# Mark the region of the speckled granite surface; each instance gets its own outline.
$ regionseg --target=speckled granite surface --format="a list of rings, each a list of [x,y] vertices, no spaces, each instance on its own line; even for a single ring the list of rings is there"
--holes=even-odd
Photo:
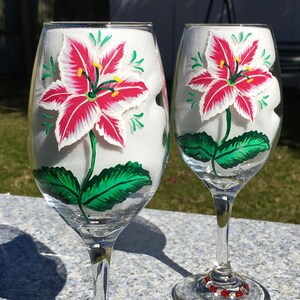
[[[19,197],[1,194],[0,202],[0,299],[92,299],[91,273],[87,251],[79,238],[41,198]],[[208,271],[213,264],[215,255],[215,217],[201,215],[145,209],[122,234],[116,244],[111,267],[110,299],[159,300],[171,299],[171,291],[175,283],[191,273]],[[295,300],[300,298],[300,225],[267,222],[237,219],[231,219],[230,256],[234,269],[263,282],[265,287],[269,290],[272,300]]]

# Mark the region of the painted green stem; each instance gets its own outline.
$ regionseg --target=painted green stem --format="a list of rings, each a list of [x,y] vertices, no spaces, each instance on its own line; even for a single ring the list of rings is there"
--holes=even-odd
[[[95,84],[93,86],[93,91],[95,94],[95,90],[98,84],[99,78],[99,68],[95,67],[96,75]]]
[[[83,209],[81,201],[81,197],[82,193],[90,179],[93,173],[95,164],[96,156],[96,138],[94,132],[91,130],[89,133],[90,140],[91,144],[91,161],[89,170],[81,187],[81,190],[80,195],[78,200],[78,204],[79,208],[83,215],[88,224],[89,222],[89,220],[86,214]]]
[[[96,157],[96,139],[95,135],[92,130],[89,133],[91,144],[91,148],[92,152],[91,157],[91,162],[89,170],[87,175],[83,183],[82,188],[83,190],[85,187],[85,186],[88,182],[89,181],[94,170],[95,163]]]
[[[230,133],[231,129],[231,113],[230,108],[227,108],[226,111],[226,131],[225,135],[221,141],[218,146],[221,146],[227,139]],[[212,167],[214,174],[218,177],[219,177],[216,170],[215,165],[215,160],[213,157],[212,162]],[[217,152],[217,147],[214,156],[214,158]]]
[[[216,160],[212,159],[212,168],[215,175],[215,176],[219,178],[219,177],[216,170],[215,161]]]
[[[231,113],[230,108],[227,108],[226,111],[226,121],[227,127],[226,132],[224,137],[220,143],[221,146],[227,139],[230,133],[231,127]]]
[[[102,83],[95,89],[94,93],[96,94],[100,92],[102,90],[110,90],[110,91],[114,92],[114,89],[110,87],[107,87],[103,86],[111,83],[115,83],[118,81],[114,80],[110,80],[106,81]]]

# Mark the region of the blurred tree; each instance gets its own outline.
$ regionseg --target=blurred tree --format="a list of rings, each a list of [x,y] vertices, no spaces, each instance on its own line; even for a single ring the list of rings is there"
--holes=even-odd
[[[55,0],[54,17],[56,21],[105,21],[109,21],[109,0],[84,0],[86,1],[78,0]]]
[[[35,46],[35,33],[38,11],[38,0],[0,0],[1,15],[0,30],[0,57],[2,58],[0,61],[0,74],[12,74],[26,71],[25,76],[30,76],[33,60],[33,54]]]

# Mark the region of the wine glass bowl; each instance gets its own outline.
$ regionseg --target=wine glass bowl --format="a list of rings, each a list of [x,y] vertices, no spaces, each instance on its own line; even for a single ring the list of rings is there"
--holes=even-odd
[[[280,72],[276,47],[272,32],[267,25],[211,24],[186,24],[178,53],[172,99],[172,117],[177,145],[184,160],[191,169],[203,182],[208,188],[214,200],[217,222],[217,262],[212,271],[207,274],[194,275],[177,284],[173,291],[173,299],[269,299],[266,290],[253,280],[247,279],[233,272],[228,257],[228,237],[231,212],[235,198],[244,185],[257,173],[266,162],[277,143],[280,134],[282,115],[282,102]]]
[[[158,48],[151,23],[52,22],[44,24],[36,56],[32,78],[28,116],[29,124],[28,139],[30,160],[36,182],[46,200],[58,213],[81,237],[88,248],[93,268],[94,280],[94,298],[99,299],[108,299],[108,274],[111,255],[115,241],[120,233],[148,202],[158,187],[167,160],[169,148],[168,105],[165,80]]]

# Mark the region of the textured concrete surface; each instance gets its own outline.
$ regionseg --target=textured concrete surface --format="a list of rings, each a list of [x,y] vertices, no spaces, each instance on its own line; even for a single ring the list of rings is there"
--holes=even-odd
[[[91,299],[92,295],[91,273],[88,254],[79,237],[41,198],[32,198],[0,194],[0,299]],[[144,209],[140,215],[123,231],[116,244],[111,266],[110,289],[110,300],[123,299],[162,300],[171,299],[171,292],[174,285],[188,275],[207,272],[213,265],[215,256],[215,218],[211,216]],[[233,268],[238,272],[257,279],[268,289],[272,300],[293,300],[300,299],[299,285],[300,255],[300,225],[278,223],[240,219],[231,219],[230,258]]]

